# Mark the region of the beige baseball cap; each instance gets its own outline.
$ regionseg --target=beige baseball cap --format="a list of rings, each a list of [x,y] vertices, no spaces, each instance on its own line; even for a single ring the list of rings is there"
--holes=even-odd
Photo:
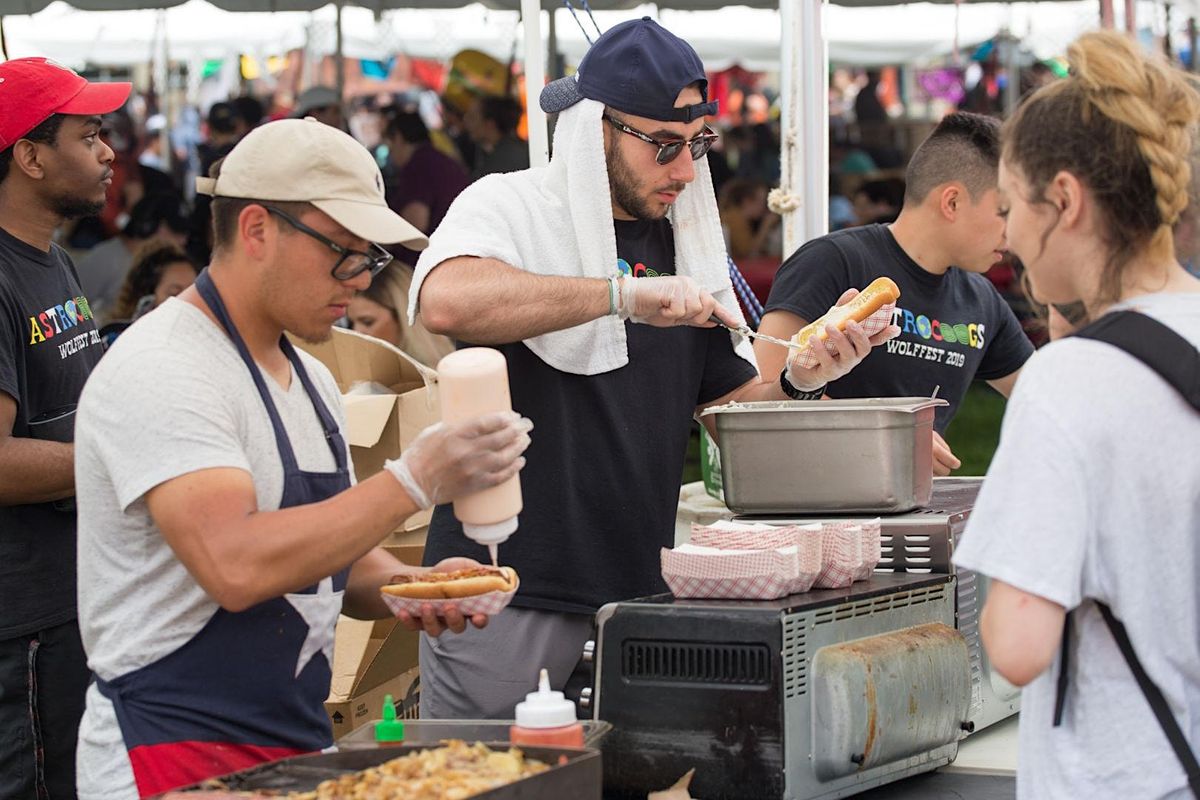
[[[222,162],[218,178],[196,177],[196,188],[199,193],[213,196],[283,202],[308,202],[357,236],[375,243],[402,244],[411,249],[424,249],[428,243],[427,236],[389,208],[385,199],[382,175],[373,156],[349,134],[311,118],[273,121],[257,127],[240,140]]]

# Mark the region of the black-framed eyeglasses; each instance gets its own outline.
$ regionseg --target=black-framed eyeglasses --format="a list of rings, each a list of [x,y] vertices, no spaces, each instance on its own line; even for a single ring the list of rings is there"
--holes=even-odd
[[[688,140],[678,139],[662,141],[627,125],[605,113],[602,118],[618,130],[657,147],[656,162],[660,165],[666,165],[675,160],[685,147],[689,150],[693,161],[698,160],[706,155],[718,138],[718,134],[706,124],[698,135]]]
[[[340,281],[350,281],[367,270],[373,278],[393,261],[393,256],[377,244],[371,242],[369,252],[352,250],[343,246],[279,209],[268,205],[262,205],[268,212],[281,218],[292,227],[324,244],[340,256],[338,260],[331,269],[331,276]]]

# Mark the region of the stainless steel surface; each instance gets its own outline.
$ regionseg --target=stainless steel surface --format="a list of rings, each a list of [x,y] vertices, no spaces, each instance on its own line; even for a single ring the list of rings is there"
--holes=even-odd
[[[971,691],[971,677],[967,644],[954,628],[941,623],[932,623],[821,648],[812,659],[812,709],[813,770],[821,781],[831,780],[957,742],[966,723]]]
[[[928,504],[932,489],[932,433],[935,407],[947,404],[942,399],[908,397],[820,401],[786,401],[736,404],[708,409],[703,415],[715,415],[720,448],[724,497],[728,508],[742,514],[896,513]]]
[[[449,739],[459,739],[469,742],[503,742],[509,739],[510,727],[516,723],[512,720],[440,720],[421,719],[417,720],[403,720],[405,737],[402,745],[434,745]],[[350,751],[394,746],[375,742],[374,722],[369,722],[348,733],[336,742],[337,751]],[[604,736],[612,727],[609,723],[598,720],[580,720],[583,728],[585,747],[597,747]]]
[[[315,790],[320,783],[349,773],[372,768],[394,758],[424,749],[424,745],[404,743],[385,748],[305,755],[267,763],[177,790],[183,792],[212,789],[214,780],[220,781],[220,787],[231,792],[263,792],[269,797],[285,791],[309,792]],[[547,771],[474,795],[479,800],[598,800],[602,799],[602,768],[600,752],[592,748],[521,746],[527,757],[539,760],[551,767]],[[490,749],[503,751],[509,747],[506,737],[499,742],[486,742]]]
[[[590,710],[592,706],[593,688],[591,687],[585,687],[580,690],[580,694],[578,702],[580,707],[586,710]]]
[[[582,656],[582,661],[589,664],[594,662],[594,659],[596,644],[595,640],[588,640],[584,645]]]
[[[814,726],[813,715],[819,692],[818,654],[852,640],[863,641],[936,623],[949,639],[958,641],[958,681],[952,709],[966,709],[970,690],[964,648],[954,631],[954,583],[949,576],[880,575],[833,596],[833,591],[816,591],[776,601],[706,601],[651,598],[607,605],[598,614],[596,711],[616,726],[605,742],[606,790],[614,774],[618,780],[654,772],[672,775],[663,786],[690,767],[698,769],[691,788],[697,797],[737,800],[810,800],[845,797],[947,764],[957,752],[958,736],[918,752],[890,743],[891,761],[866,765],[825,781],[814,772],[814,754],[828,734],[824,725]],[[921,732],[928,726],[948,726],[945,709],[924,697],[932,678],[921,677],[915,712],[909,716],[906,694],[913,681],[884,674],[878,682],[877,707],[902,707],[915,732],[911,741],[930,742]],[[903,743],[907,729],[889,722],[884,737]],[[919,666],[925,652],[919,648],[901,657]],[[764,663],[748,657],[757,649],[766,651]],[[690,658],[692,653],[712,652],[712,660]],[[710,667],[724,664],[726,671],[714,674]]]
[[[808,800],[845,797],[875,786],[939,767],[952,760],[957,751],[957,741],[886,764],[868,767],[837,779],[823,781],[815,774],[811,757],[817,745],[811,717],[814,686],[810,682],[813,658],[822,648],[852,640],[884,634],[932,622],[954,626],[954,600],[952,583],[933,588],[894,593],[883,598],[869,598],[837,607],[785,617],[783,621],[783,646],[786,702],[785,719],[785,770],[789,798]]]
[[[931,500],[926,507],[902,514],[881,517],[881,560],[876,572],[903,572],[912,574],[943,573],[956,575],[956,626],[968,644],[972,674],[972,698],[969,719],[978,731],[1009,717],[1020,709],[1020,690],[1009,683],[993,670],[982,645],[979,629],[979,615],[986,599],[988,579],[971,571],[956,569],[951,561],[955,547],[965,529],[983,478],[934,478]],[[811,522],[845,520],[846,516],[810,516],[780,515],[735,517],[735,521],[785,525]]]

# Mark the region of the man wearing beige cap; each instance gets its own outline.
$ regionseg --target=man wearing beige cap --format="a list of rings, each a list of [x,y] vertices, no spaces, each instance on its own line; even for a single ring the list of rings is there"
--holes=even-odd
[[[363,618],[387,617],[378,589],[393,575],[422,569],[403,565],[375,546],[415,510],[502,482],[521,469],[529,424],[515,415],[497,415],[428,430],[381,473],[353,486],[337,385],[322,364],[290,346],[284,332],[315,341],[326,339],[352,296],[391,260],[376,242],[424,246],[426,238],[387,208],[376,162],[349,135],[312,120],[284,120],[263,125],[246,136],[197,188],[213,197],[214,255],[194,286],[136,322],[103,359],[81,396],[76,439],[80,532],[80,623],[95,683],[89,690],[78,750],[78,788],[81,799],[142,797],[272,759],[319,750],[332,744],[323,702],[328,694],[334,625],[339,612]],[[403,621],[432,635],[465,629],[466,620],[453,609],[440,619],[429,610],[423,618]],[[434,570],[464,567],[460,558],[439,563]]]

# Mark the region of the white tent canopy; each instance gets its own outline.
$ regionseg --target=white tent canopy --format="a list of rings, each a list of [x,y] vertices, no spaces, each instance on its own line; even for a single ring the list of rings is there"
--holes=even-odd
[[[1061,54],[1072,37],[1096,22],[1096,0],[1021,4],[979,3],[959,9],[941,4],[864,8],[828,7],[825,32],[831,61],[862,65],[924,63],[950,53],[957,39],[964,47],[989,39],[1002,29],[1010,30],[1041,58]],[[398,51],[417,57],[444,59],[465,48],[479,49],[503,60],[511,54],[514,36],[520,37],[517,13],[478,5],[442,10],[401,9],[384,13],[379,21],[364,7],[343,10],[344,51],[349,57],[383,59]],[[147,61],[154,45],[158,13],[150,10],[84,11],[58,1],[34,16],[10,16],[4,19],[10,56],[45,55],[78,68],[86,64],[123,65]],[[184,61],[231,57],[243,52],[264,57],[304,45],[311,20],[325,35],[307,43],[319,52],[334,52],[332,5],[313,12],[234,12],[221,10],[202,0],[186,0],[164,14],[172,57]],[[642,6],[623,11],[596,11],[602,29],[638,14],[653,14],[668,28],[693,44],[711,70],[738,64],[752,70],[779,70],[781,21],[777,8],[726,7],[711,11],[690,11]],[[576,64],[589,46],[568,11],[560,6],[556,13],[558,45],[569,63]],[[0,0],[0,7],[15,5],[13,0]]]
[[[1095,25],[1098,9],[1095,0],[1002,3],[968,2],[958,5],[915,3],[892,9],[892,0],[788,0],[740,0],[740,8],[726,8],[727,0],[662,0],[647,13],[658,13],[664,25],[695,44],[710,68],[724,66],[728,57],[752,68],[763,68],[772,54],[778,54],[782,84],[782,197],[784,212],[784,243],[787,250],[827,229],[827,71],[830,56],[858,63],[912,63],[992,36],[1002,28],[1022,37],[1046,36],[1035,49],[1048,55],[1062,52],[1067,40]],[[13,16],[6,20],[13,44],[10,55],[20,55],[22,46],[76,64],[83,53],[119,40],[135,59],[144,61],[151,48],[129,41],[124,25],[98,34],[94,23],[87,37],[62,47],[70,53],[51,51],[67,32],[65,4],[50,5],[48,0],[0,0],[0,15],[46,12],[26,19],[32,22],[59,13],[61,24],[27,29],[25,40]],[[344,0],[343,30],[352,30],[342,51],[352,56],[371,39],[353,34],[356,12],[364,11],[372,23],[387,8],[421,8],[420,17],[402,18],[403,10],[387,15],[394,30],[386,49],[420,56],[419,47],[430,44],[430,36],[414,35],[422,21],[431,18],[433,8],[458,8],[464,0]],[[543,79],[544,38],[539,7],[557,12],[560,0],[485,0],[489,7],[523,10],[524,58],[529,98],[532,164],[546,163],[547,142],[535,95]],[[173,33],[170,19],[183,13],[215,14],[214,9],[179,0],[71,0],[71,5],[83,10],[185,6],[154,16],[167,21],[167,37],[176,55],[203,30],[198,24]],[[289,23],[281,14],[257,24],[245,17],[221,25],[220,42],[196,41],[195,48],[223,47],[226,54],[251,51],[247,36],[277,53],[287,45],[271,43],[270,26]],[[244,11],[312,11],[325,5],[318,0],[210,0],[223,9]],[[462,21],[451,26],[445,43],[456,50],[474,44],[468,38],[476,17],[491,18],[491,13],[467,10]],[[559,48],[575,62],[584,49],[577,28],[565,17],[558,27]],[[598,18],[617,8],[615,19],[600,22],[602,28],[638,13],[635,0],[594,0]],[[1141,0],[1139,21],[1158,18],[1158,4]],[[1180,0],[1177,20],[1195,12],[1196,0]],[[983,19],[976,32],[966,20]],[[735,49],[727,55],[718,48],[732,44]],[[753,19],[750,14],[774,14],[778,16]],[[506,26],[508,45],[516,31]],[[1065,14],[1056,25],[1050,21],[1056,14]]]

